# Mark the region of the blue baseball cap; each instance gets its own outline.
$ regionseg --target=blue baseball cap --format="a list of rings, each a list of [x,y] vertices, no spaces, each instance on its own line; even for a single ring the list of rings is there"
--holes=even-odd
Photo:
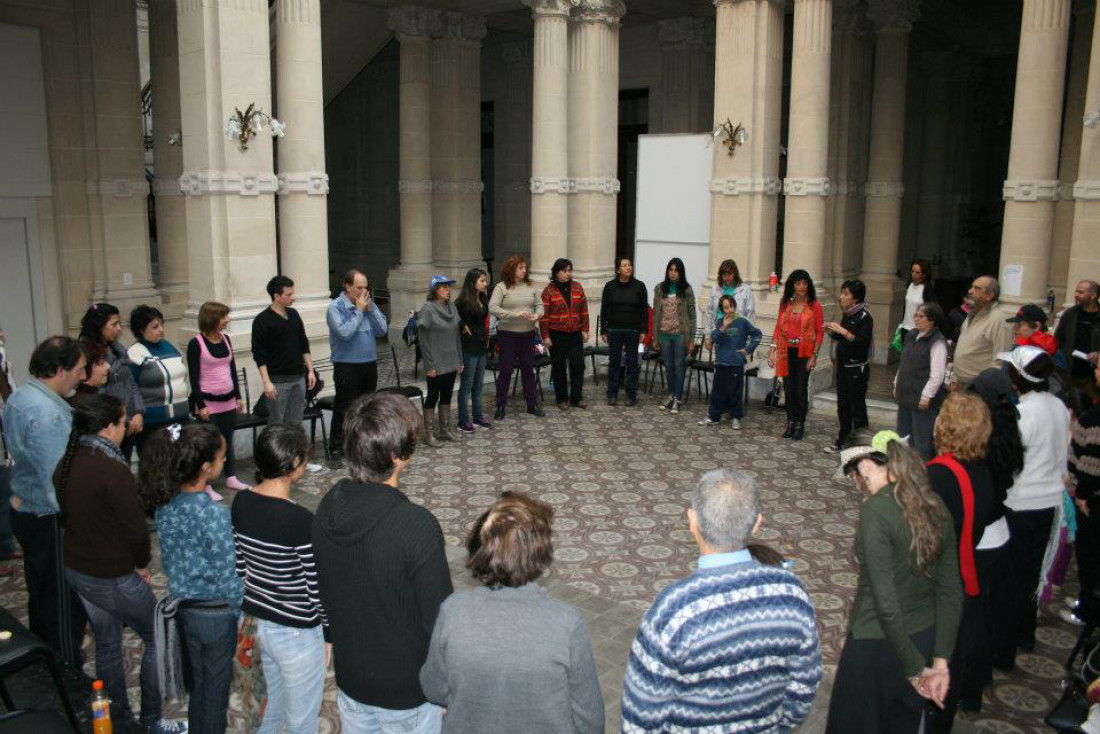
[[[457,283],[457,281],[442,275],[434,275],[431,279],[429,287],[429,291],[437,287],[443,285],[453,285]]]

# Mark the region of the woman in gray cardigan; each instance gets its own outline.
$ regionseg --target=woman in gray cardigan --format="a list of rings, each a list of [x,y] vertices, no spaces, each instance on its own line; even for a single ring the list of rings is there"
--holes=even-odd
[[[604,730],[604,705],[585,623],[575,608],[553,599],[535,581],[552,563],[551,523],[552,507],[521,492],[506,492],[480,517],[467,538],[468,569],[483,584],[479,589],[450,595],[440,607],[420,681],[426,699],[447,709],[442,725],[443,734],[482,734],[521,730],[527,734],[601,734]]]
[[[456,377],[463,369],[460,328],[461,320],[457,310],[451,300],[451,288],[457,282],[442,275],[434,275],[430,282],[427,300],[417,315],[418,342],[424,367],[426,371],[428,392],[424,403],[421,443],[435,447],[440,446],[439,440],[454,441],[458,438],[451,431],[451,412],[450,403]],[[438,430],[434,429],[437,403],[438,407]]]

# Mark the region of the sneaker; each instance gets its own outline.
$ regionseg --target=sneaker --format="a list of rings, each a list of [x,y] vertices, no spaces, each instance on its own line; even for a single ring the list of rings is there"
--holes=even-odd
[[[245,491],[251,489],[250,486],[242,482],[235,476],[232,476],[226,479],[225,485],[227,489],[238,491]]]
[[[1071,610],[1077,609],[1078,599],[1071,597],[1066,596],[1063,600],[1064,605]]]
[[[710,426],[717,425],[718,421],[713,420],[708,416],[697,422],[699,426]]]
[[[210,485],[207,485],[204,491],[213,501],[218,502],[222,501],[223,496],[215,491]]]
[[[1086,623],[1073,612],[1069,610],[1060,610],[1058,615],[1061,620],[1066,623],[1075,626],[1084,626]]]
[[[664,403],[660,405],[660,410],[671,410],[676,402],[674,397],[670,396]]]
[[[488,421],[483,418],[478,418],[473,421],[473,425],[478,428],[485,429],[492,429],[493,427],[492,423]]]
[[[831,445],[824,448],[824,452],[828,454],[835,454],[841,452],[841,445],[839,441]]]
[[[731,426],[733,430],[741,430],[742,428],[740,419],[735,418],[731,420]]]
[[[316,473],[321,472],[324,468],[321,464],[313,463],[307,463],[307,471],[311,473]]]
[[[150,734],[185,734],[188,730],[188,724],[186,720],[178,720],[160,719],[152,726],[149,729]]]
[[[669,408],[669,412],[672,414],[679,414],[680,410],[680,401],[677,399],[673,399],[670,407]]]
[[[473,423],[469,422],[459,423],[457,427],[460,432],[465,433],[471,434],[475,432],[475,428]]]

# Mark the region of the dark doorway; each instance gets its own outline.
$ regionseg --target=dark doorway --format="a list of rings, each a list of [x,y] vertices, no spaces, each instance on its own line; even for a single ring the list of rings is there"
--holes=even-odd
[[[617,204],[617,223],[616,256],[634,258],[637,206],[637,164],[639,136],[648,132],[648,111],[649,89],[627,89],[619,92],[618,156],[618,176],[621,186]]]
[[[495,179],[494,174],[494,101],[481,102],[481,180],[483,184],[483,190],[481,198],[481,247],[482,257],[491,267],[494,256],[494,240],[493,236]]]

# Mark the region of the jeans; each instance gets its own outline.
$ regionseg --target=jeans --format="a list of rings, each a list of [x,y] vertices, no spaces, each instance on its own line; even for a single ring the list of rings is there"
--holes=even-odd
[[[257,621],[259,643],[268,695],[267,706],[257,734],[279,734],[285,720],[287,734],[315,734],[318,730],[318,718],[322,700],[325,676],[325,645],[321,627],[298,628],[281,625],[261,619]]]
[[[536,406],[537,399],[537,389],[534,368],[535,349],[535,331],[519,332],[499,331],[498,336],[500,348],[499,371],[496,388],[496,403],[499,408],[507,404],[513,368],[518,360],[521,373],[525,400],[528,407]]]
[[[839,434],[838,443],[842,443],[853,430],[869,426],[869,422],[866,403],[866,395],[870,372],[869,364],[858,367],[848,367],[837,365],[837,405],[839,425]]]
[[[237,614],[227,607],[216,609],[184,607],[180,611],[188,666],[187,670],[190,695],[188,707],[189,734],[224,734],[227,724],[227,714],[237,638]]]
[[[930,461],[935,455],[933,434],[935,421],[938,415],[940,405],[938,401],[933,401],[928,410],[898,406],[897,433],[903,437],[911,437],[910,443],[919,453],[924,461]]]
[[[442,716],[440,707],[427,702],[414,709],[402,710],[391,710],[360,703],[339,691],[337,698],[343,734],[437,734],[441,731]]]
[[[640,335],[638,331],[608,331],[609,358],[607,395],[609,399],[618,397],[620,377],[620,367],[623,363],[625,350],[626,384],[627,398],[635,399],[637,394],[637,388],[640,364],[638,350]]]
[[[743,366],[715,365],[715,369],[708,411],[708,415],[711,420],[716,422],[720,421],[723,415],[728,412],[735,419],[739,420],[745,416],[742,403],[743,377],[744,370]]]
[[[472,399],[472,414],[473,420],[483,420],[483,386],[487,355],[483,353],[478,355],[463,353],[464,370],[461,379],[458,397],[458,422],[462,424],[469,423],[471,416],[467,403]]]
[[[808,412],[808,388],[810,373],[807,369],[809,358],[799,358],[797,348],[789,348],[788,353],[788,375],[784,379],[784,389],[786,397],[786,409],[788,422],[805,422]]]
[[[141,722],[148,727],[160,718],[162,701],[156,669],[156,653],[153,636],[153,621],[156,599],[150,587],[135,573],[115,578],[95,578],[66,567],[66,578],[81,599],[95,636],[96,676],[103,681],[111,702],[113,721],[124,722],[130,713],[123,663],[122,646],[123,625],[127,626],[140,636],[144,645],[140,671],[141,701]]]
[[[306,381],[305,376],[294,378],[278,377],[271,379],[276,389],[276,396],[274,400],[267,402],[269,415],[268,420],[269,424],[284,422],[295,423],[300,423],[304,411],[306,395]]]
[[[355,398],[376,391],[378,370],[377,362],[355,363],[333,362],[333,379],[335,386],[335,394],[330,439],[330,448],[338,452],[343,450],[343,424],[346,411]]]
[[[435,377],[428,376],[426,380],[428,389],[423,408],[430,410],[436,408],[437,404],[441,406],[450,406],[455,380],[458,372],[449,372],[443,374],[439,374]]]
[[[685,377],[687,346],[682,338],[671,338],[665,335],[661,335],[659,342],[660,343],[661,359],[665,369],[667,385],[669,390],[669,395],[674,398],[681,399]]]
[[[211,423],[217,427],[226,443],[226,454],[223,467],[223,477],[236,477],[234,442],[234,435],[236,423],[236,409],[223,412],[211,414],[209,419]]]
[[[555,401],[559,404],[569,402],[575,405],[583,401],[584,357],[583,338],[581,332],[565,332],[550,330],[549,334],[551,342],[550,352],[551,360],[551,374],[555,392]]]

